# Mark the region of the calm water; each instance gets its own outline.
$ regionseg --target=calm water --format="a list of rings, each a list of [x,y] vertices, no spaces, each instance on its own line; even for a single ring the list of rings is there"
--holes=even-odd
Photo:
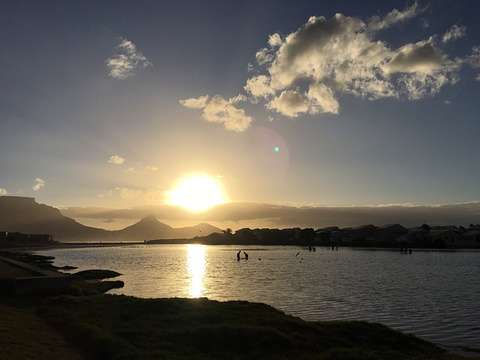
[[[267,303],[287,313],[308,320],[364,320],[383,324],[445,346],[467,346],[480,349],[480,251],[416,251],[411,255],[402,255],[399,251],[344,249],[337,251],[318,247],[314,253],[300,247],[277,247],[259,246],[242,249],[249,254],[249,260],[236,261],[237,247],[190,245],[140,245],[138,246],[71,249],[61,249],[40,252],[55,257],[55,264],[59,266],[68,265],[77,266],[80,270],[100,268],[114,270],[124,274],[117,279],[125,281],[125,287],[110,292],[148,298],[153,297],[204,297],[217,300],[242,300]]]

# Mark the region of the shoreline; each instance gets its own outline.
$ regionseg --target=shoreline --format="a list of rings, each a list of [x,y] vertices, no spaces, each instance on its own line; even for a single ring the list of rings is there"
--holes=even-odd
[[[191,304],[183,311],[195,313],[196,303],[201,302],[213,311],[211,316],[215,316],[218,307],[227,307],[242,303],[245,308],[241,312],[241,314],[235,315],[236,321],[240,321],[238,317],[247,314],[258,306],[265,307],[261,312],[265,312],[268,308],[275,313],[280,313],[283,318],[282,323],[291,319],[302,324],[321,327],[327,324],[332,324],[346,326],[345,331],[350,331],[357,326],[367,327],[369,331],[373,331],[376,336],[384,336],[386,332],[392,336],[399,336],[398,341],[412,341],[412,346],[420,346],[417,344],[424,344],[430,349],[437,347],[449,353],[444,356],[440,353],[437,354],[439,359],[450,359],[477,358],[480,354],[480,349],[474,349],[463,347],[452,347],[439,345],[426,341],[420,339],[412,335],[406,334],[393,330],[387,326],[359,321],[306,321],[294,316],[288,315],[276,309],[269,305],[244,301],[227,301],[221,302],[204,298],[196,299],[184,299],[180,298],[172,299],[161,298],[149,299],[138,298],[133,296],[115,295],[99,295],[99,293],[105,293],[108,289],[106,288],[102,289],[98,288],[100,292],[90,289],[84,288],[83,290],[70,292],[72,294],[67,296],[71,300],[66,300],[65,296],[49,298],[35,296],[25,297],[0,297],[0,303],[5,303],[5,300],[17,298],[22,300],[23,303],[31,301],[35,302],[30,306],[38,307],[38,302],[51,301],[56,302],[63,298],[65,302],[63,306],[67,309],[78,305],[78,301],[90,301],[87,299],[92,299],[92,305],[98,302],[102,304],[106,304],[103,315],[109,312],[110,307],[114,308],[118,306],[117,302],[130,301],[137,306],[153,306],[153,304],[167,302],[174,307],[180,304]],[[58,320],[59,314],[54,311],[49,311],[51,317],[50,321],[54,323]],[[82,286],[87,281],[83,280],[76,283],[76,286]],[[107,316],[112,316],[112,321],[116,321],[114,313]],[[145,310],[135,309],[131,311],[140,311],[141,314]],[[369,345],[374,348],[378,345],[374,343]],[[243,319],[247,324],[249,324],[249,320]],[[236,311],[234,306],[230,311]],[[83,316],[89,316],[89,314],[83,314]],[[424,358],[415,356],[414,358]],[[31,254],[35,257],[39,256]],[[88,311],[88,307],[84,311]],[[64,327],[65,324],[59,327]],[[96,308],[98,304],[93,307]],[[379,330],[381,334],[377,333]],[[429,356],[424,359],[430,358]]]

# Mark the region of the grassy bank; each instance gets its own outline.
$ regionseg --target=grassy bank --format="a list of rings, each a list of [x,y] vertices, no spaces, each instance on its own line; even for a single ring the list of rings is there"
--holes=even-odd
[[[114,277],[119,274],[103,270],[92,270],[76,273],[72,278],[72,288],[69,295],[45,297],[36,296],[22,297],[0,297],[0,358],[41,360],[78,359],[126,360],[135,359],[337,359],[463,359],[448,353],[436,346],[412,336],[399,333],[381,325],[362,322],[308,322],[285,314],[267,305],[237,301],[221,302],[204,299],[142,299],[124,296],[103,295],[109,289],[120,286],[120,282],[91,280]],[[0,274],[17,275],[17,269],[0,268]],[[45,261],[34,256],[34,261]]]
[[[88,358],[97,359],[308,359],[461,359],[413,336],[400,333],[381,325],[362,322],[307,322],[285,314],[267,305],[244,302],[220,302],[203,299],[141,299],[124,296],[99,295],[85,297],[63,296],[48,300],[39,310],[39,315],[64,334],[68,340],[73,342],[88,352]]]

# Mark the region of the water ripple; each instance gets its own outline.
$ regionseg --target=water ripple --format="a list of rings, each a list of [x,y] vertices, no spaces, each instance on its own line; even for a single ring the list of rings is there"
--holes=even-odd
[[[448,346],[466,346],[480,349],[480,279],[478,272],[480,265],[480,251],[418,251],[411,255],[401,255],[396,251],[343,249],[336,251],[319,248],[313,253],[297,247],[258,247],[247,249],[251,259],[236,261],[237,247],[219,246],[204,246],[204,263],[200,281],[196,276],[198,295],[218,300],[244,300],[267,303],[289,314],[308,320],[362,320],[381,323],[407,333],[412,333],[424,339]],[[191,297],[192,268],[188,261],[188,247],[184,245],[174,246],[149,246],[53,250],[44,252],[56,257],[55,265],[67,265],[78,266],[80,270],[92,268],[107,268],[125,274],[119,279],[125,281],[125,287],[111,292],[142,297]]]

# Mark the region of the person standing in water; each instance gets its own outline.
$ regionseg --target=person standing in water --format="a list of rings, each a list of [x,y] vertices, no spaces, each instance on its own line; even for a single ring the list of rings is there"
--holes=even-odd
[[[237,254],[237,261],[240,261],[241,250],[239,250]]]
[[[245,251],[244,253],[245,257],[245,260],[248,260],[248,255]]]

